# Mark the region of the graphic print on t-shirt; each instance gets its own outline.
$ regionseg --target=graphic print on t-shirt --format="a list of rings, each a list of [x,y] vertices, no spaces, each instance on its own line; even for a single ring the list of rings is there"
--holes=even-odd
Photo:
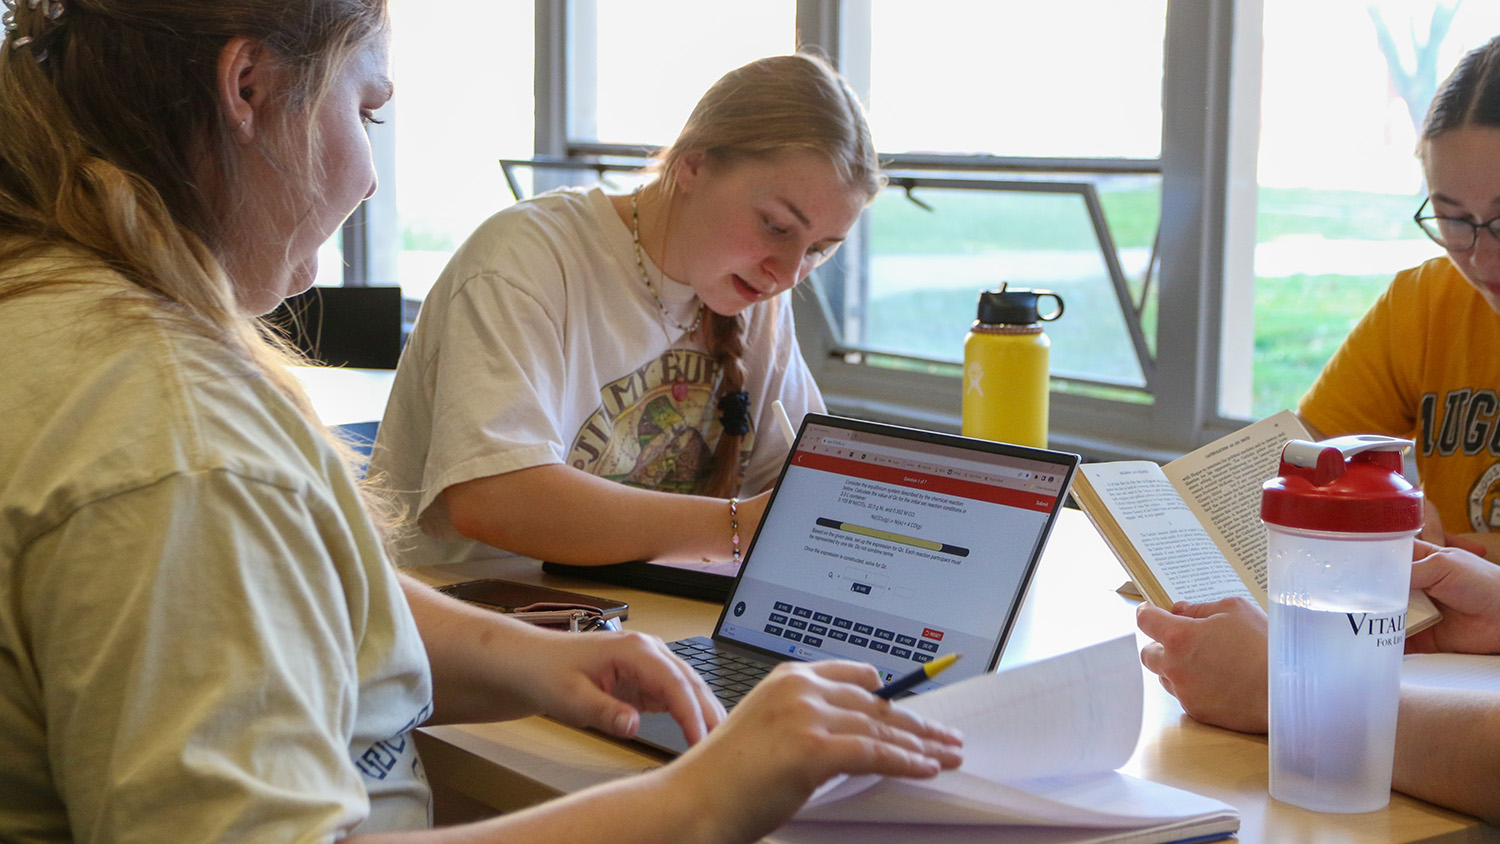
[[[1477,532],[1500,531],[1500,462],[1496,462],[1480,475],[1469,491],[1467,500],[1470,529]]]
[[[1424,456],[1475,458],[1488,456],[1493,462],[1477,475],[1467,494],[1467,515],[1470,530],[1482,532],[1500,530],[1500,459],[1500,413],[1500,398],[1494,389],[1451,389],[1440,395],[1432,391],[1424,395],[1420,404],[1420,450]],[[1483,464],[1476,461],[1475,468]]]
[[[711,356],[696,350],[673,349],[639,369],[600,388],[601,405],[582,426],[569,449],[568,464],[595,475],[626,484],[655,490],[689,493],[710,473],[713,452],[721,432],[714,400],[720,370]],[[742,465],[748,461],[753,442],[753,432],[745,437],[740,456]]]

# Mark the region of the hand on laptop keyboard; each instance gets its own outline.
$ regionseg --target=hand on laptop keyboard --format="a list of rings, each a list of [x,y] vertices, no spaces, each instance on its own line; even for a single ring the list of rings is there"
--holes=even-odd
[[[714,648],[711,640],[699,638],[668,643],[674,653],[696,670],[727,710],[732,708],[762,679],[768,674],[772,666],[766,663],[753,661],[736,654]]]
[[[527,689],[544,713],[564,723],[628,738],[635,732],[642,712],[667,712],[681,726],[690,743],[699,740],[723,720],[725,712],[699,675],[672,654],[665,644],[655,637],[635,632],[594,634],[587,637],[541,630],[554,639],[535,653],[541,658],[511,660],[510,665],[525,680],[516,686]]]

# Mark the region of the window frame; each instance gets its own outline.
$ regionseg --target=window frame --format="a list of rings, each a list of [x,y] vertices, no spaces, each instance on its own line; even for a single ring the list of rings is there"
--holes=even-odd
[[[1152,401],[1142,404],[1052,391],[1050,445],[1101,460],[1142,456],[1167,460],[1242,426],[1245,421],[1219,413],[1227,246],[1240,246],[1246,230],[1253,248],[1253,217],[1234,242],[1227,235],[1231,156],[1236,155],[1237,175],[1253,165],[1254,112],[1230,108],[1231,80],[1257,76],[1260,68],[1244,66],[1244,55],[1258,51],[1260,4],[1257,0],[1169,0],[1165,36],[1162,151],[1158,162],[1162,180],[1162,207],[1158,246],[1159,311],[1154,372],[1149,375]],[[961,384],[957,375],[873,368],[843,356],[825,305],[808,285],[793,296],[800,344],[831,408],[837,412],[953,431],[959,428]],[[821,47],[843,69],[850,38],[842,12],[867,5],[868,1],[800,3],[798,19],[802,43]],[[998,173],[1056,167],[1062,162],[995,158],[986,169]],[[1248,368],[1248,349],[1230,349],[1230,357],[1241,357]],[[1251,141],[1249,162],[1243,152],[1247,135]],[[1237,32],[1241,40],[1238,66],[1235,51]],[[845,72],[858,91],[857,75]]]
[[[1003,181],[1006,173],[1109,173],[1120,169],[1161,173],[1162,204],[1153,282],[1159,289],[1155,353],[1145,401],[1126,401],[1052,390],[1050,445],[1097,459],[1140,457],[1167,460],[1244,425],[1244,419],[1222,414],[1221,388],[1248,385],[1253,327],[1224,319],[1225,310],[1246,315],[1253,288],[1254,205],[1261,0],[1168,0],[1165,32],[1161,155],[1156,159],[1056,159],[985,156],[889,156],[894,169],[964,171]],[[961,382],[951,367],[911,372],[868,366],[840,342],[827,305],[810,283],[792,293],[801,349],[833,412],[948,431],[959,430]],[[638,145],[572,142],[569,133],[591,122],[595,92],[583,89],[592,74],[597,34],[591,25],[599,0],[535,0],[534,153],[537,157],[638,157],[650,151]],[[798,0],[796,15],[797,43],[827,54],[858,92],[868,92],[870,0]],[[390,231],[398,231],[393,193],[381,192],[359,209],[345,226],[346,284],[387,283],[394,270]],[[391,160],[390,133],[371,133],[378,162]],[[547,171],[538,170],[535,190],[551,188]],[[1226,256],[1233,256],[1237,272],[1226,272]]]

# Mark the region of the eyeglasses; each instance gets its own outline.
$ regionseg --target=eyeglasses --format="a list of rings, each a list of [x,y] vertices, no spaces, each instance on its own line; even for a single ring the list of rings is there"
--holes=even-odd
[[[1473,249],[1477,245],[1478,234],[1481,229],[1487,229],[1496,240],[1500,242],[1500,216],[1481,223],[1476,223],[1463,219],[1431,215],[1423,217],[1423,212],[1431,201],[1430,197],[1425,200],[1414,216],[1414,220],[1435,243],[1450,251],[1461,252]]]

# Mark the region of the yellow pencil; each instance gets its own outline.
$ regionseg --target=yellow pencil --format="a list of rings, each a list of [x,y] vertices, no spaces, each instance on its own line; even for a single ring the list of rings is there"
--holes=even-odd
[[[877,696],[886,699],[891,699],[900,694],[909,690],[924,680],[930,679],[956,662],[961,655],[957,653],[951,653],[933,660],[907,675],[898,678],[875,692]]]

